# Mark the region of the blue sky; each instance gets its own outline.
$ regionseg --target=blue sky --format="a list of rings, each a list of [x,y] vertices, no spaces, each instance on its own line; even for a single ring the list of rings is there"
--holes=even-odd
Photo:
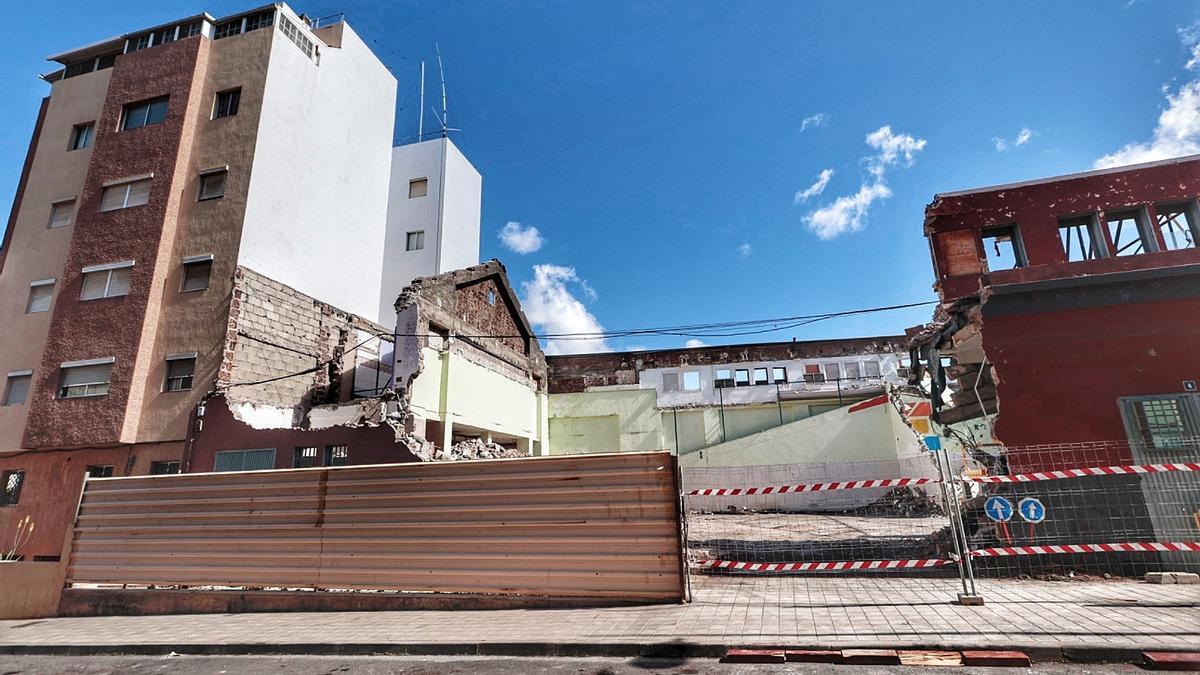
[[[1200,63],[1192,49],[1200,38],[1200,6],[1190,2],[917,3],[711,2],[367,2],[363,0],[315,0],[292,5],[313,17],[341,11],[400,79],[397,140],[415,134],[417,62],[432,59],[436,40],[445,61],[455,139],[484,175],[482,256],[502,259],[541,331],[613,329],[802,315],[933,299],[930,259],[921,228],[923,208],[937,192],[1083,170],[1103,161],[1137,160],[1200,150]],[[202,10],[221,16],[252,5],[224,0],[203,3],[126,0],[118,13],[91,2],[24,3],[7,9],[8,47],[0,71],[8,101],[0,113],[8,132],[0,136],[0,201],[10,204],[39,100],[49,89],[35,75],[49,70],[44,55]],[[711,343],[884,334],[929,320],[929,307],[817,323],[803,328]],[[557,345],[561,350],[680,346],[682,336]],[[509,222],[520,248],[541,244],[534,252],[518,253],[503,245],[498,234]]]

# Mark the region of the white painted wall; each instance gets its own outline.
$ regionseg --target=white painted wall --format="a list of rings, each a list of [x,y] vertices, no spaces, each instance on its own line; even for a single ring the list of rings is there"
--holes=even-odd
[[[381,323],[391,326],[394,315],[394,303],[400,292],[416,278],[430,276],[479,264],[482,177],[449,138],[438,138],[392,148],[386,242],[383,257],[384,265],[379,313]],[[406,251],[407,234],[414,231],[425,231],[424,250]],[[409,198],[410,180],[426,177],[428,181],[427,195]]]
[[[325,46],[307,30],[306,34],[320,46],[319,66],[275,27],[243,229],[238,263],[325,302],[376,321],[379,313],[396,90],[396,79],[352,30],[345,25],[340,48]],[[394,314],[388,315],[385,325],[394,323]]]
[[[717,406],[722,400],[725,405],[761,403],[775,403],[778,391],[774,384],[725,388],[719,393],[713,385],[718,371],[744,369],[748,370],[752,379],[754,368],[767,368],[769,378],[773,367],[787,368],[788,384],[780,384],[779,391],[786,392],[823,393],[832,398],[837,398],[838,384],[834,382],[811,384],[804,381],[805,365],[818,365],[823,373],[826,364],[858,363],[862,374],[865,361],[877,361],[880,365],[880,377],[852,381],[842,380],[841,387],[843,393],[852,394],[855,389],[879,386],[884,383],[899,385],[904,381],[896,375],[901,356],[894,354],[881,354],[781,361],[734,363],[644,370],[639,375],[639,385],[655,388],[658,392],[658,404],[661,409],[688,406]],[[698,372],[700,377],[700,389],[695,391],[683,391],[685,372]],[[679,375],[680,391],[664,391],[663,375],[667,373]]]

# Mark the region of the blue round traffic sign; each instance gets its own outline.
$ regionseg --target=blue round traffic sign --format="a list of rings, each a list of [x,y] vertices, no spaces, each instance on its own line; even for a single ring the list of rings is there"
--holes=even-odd
[[[1021,518],[1027,522],[1034,524],[1040,523],[1045,520],[1047,514],[1047,510],[1043,503],[1038,499],[1033,497],[1025,497],[1018,504],[1017,511]]]
[[[986,501],[984,505],[984,510],[989,519],[996,522],[1006,522],[1011,520],[1014,511],[1012,503],[1006,498],[999,496],[991,496]]]

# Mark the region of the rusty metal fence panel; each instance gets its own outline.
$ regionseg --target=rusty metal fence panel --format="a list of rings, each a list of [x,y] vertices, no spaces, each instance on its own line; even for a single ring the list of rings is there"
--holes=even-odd
[[[389,590],[616,598],[640,601],[679,601],[686,597],[675,459],[668,452],[625,454],[98,479],[86,481],[70,545],[67,584],[341,590]]]

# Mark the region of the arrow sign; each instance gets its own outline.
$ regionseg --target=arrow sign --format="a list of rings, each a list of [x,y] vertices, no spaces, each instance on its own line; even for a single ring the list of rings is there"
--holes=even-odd
[[[1017,511],[1022,519],[1032,524],[1038,524],[1045,520],[1047,514],[1047,510],[1043,503],[1038,499],[1033,497],[1026,497],[1019,502]]]
[[[987,516],[993,521],[1002,523],[1007,522],[1013,517],[1014,510],[1011,502],[1006,498],[999,496],[992,496],[987,499],[984,505],[984,510]]]

